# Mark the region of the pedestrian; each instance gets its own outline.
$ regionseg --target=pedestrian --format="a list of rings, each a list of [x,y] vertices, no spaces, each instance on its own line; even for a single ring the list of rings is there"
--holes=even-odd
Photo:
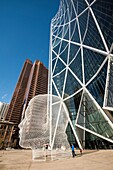
[[[80,147],[80,154],[82,157],[82,149]]]
[[[75,148],[73,144],[71,145],[72,153],[72,154],[73,159],[76,155],[75,152]]]
[[[50,145],[48,143],[44,145],[46,152],[46,158],[48,155],[48,150],[50,150]]]
[[[48,149],[49,144],[48,143],[45,145],[45,149]]]

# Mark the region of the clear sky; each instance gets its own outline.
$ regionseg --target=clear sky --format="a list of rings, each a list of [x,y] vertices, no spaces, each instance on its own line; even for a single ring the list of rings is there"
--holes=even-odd
[[[53,18],[57,11],[59,6],[60,0],[0,0],[0,101],[8,103],[10,103],[11,98],[13,93],[19,76],[23,65],[27,57],[30,61],[31,59],[33,63],[36,59],[38,59],[43,62],[46,67],[48,67],[49,51],[50,29],[50,23],[52,18]]]

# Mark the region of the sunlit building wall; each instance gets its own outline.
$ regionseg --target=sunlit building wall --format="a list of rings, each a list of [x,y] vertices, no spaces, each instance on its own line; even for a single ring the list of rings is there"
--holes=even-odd
[[[7,113],[9,106],[9,104],[1,102],[0,103],[0,120],[4,120],[5,117]]]

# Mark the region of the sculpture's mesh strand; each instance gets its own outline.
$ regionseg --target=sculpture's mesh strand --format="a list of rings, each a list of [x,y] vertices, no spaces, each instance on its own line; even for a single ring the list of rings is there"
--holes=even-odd
[[[43,149],[44,145],[48,143],[49,145],[50,141],[50,130],[52,135],[51,140],[52,146],[49,146],[53,149],[60,148],[62,148],[63,145],[65,149],[70,147],[67,140],[67,136],[65,132],[68,123],[68,119],[66,115],[65,111],[60,98],[56,96],[44,95],[37,95],[30,101],[25,113],[25,117],[19,126],[20,130],[20,145],[25,148],[39,149]],[[53,114],[50,114],[49,106],[51,97],[52,97],[52,111],[51,113]],[[50,115],[52,115],[51,119],[50,120]],[[50,125],[51,123],[51,127]]]

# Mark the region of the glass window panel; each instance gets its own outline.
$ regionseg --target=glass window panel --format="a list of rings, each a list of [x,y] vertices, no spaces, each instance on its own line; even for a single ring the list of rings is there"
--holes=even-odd
[[[85,93],[83,98],[81,107],[79,115],[78,121],[77,123],[82,126],[86,128],[103,136],[107,138],[113,139],[113,131],[109,124],[108,125],[108,121],[106,121],[101,112],[100,109],[98,109],[92,100],[88,95],[89,94]],[[84,119],[85,116],[85,121]]]
[[[88,7],[87,6],[87,5],[85,1],[83,0],[79,0],[77,1],[78,3],[78,14],[79,14]]]
[[[97,20],[99,24],[105,39],[110,50],[111,45],[113,41],[113,36],[110,35],[113,35],[113,1],[109,0],[105,1],[107,0],[101,0],[99,1],[94,3],[94,5],[92,7]]]
[[[62,44],[60,52],[61,52],[59,56],[64,62],[67,63],[67,58],[68,58],[68,50],[69,50],[68,43],[66,47],[64,46],[64,42]],[[62,50],[62,51],[61,50]]]
[[[76,28],[77,23],[75,19],[74,21],[70,22],[70,37],[72,38],[73,35]]]
[[[77,23],[75,30],[71,39],[71,41],[77,42],[80,43],[79,33],[78,29],[78,25]]]
[[[81,90],[81,92],[66,100],[65,99],[65,103],[68,109],[70,116],[71,120],[75,120],[76,118],[76,117],[78,110],[81,98],[82,92]]]
[[[83,13],[80,17],[78,17],[80,29],[81,35],[82,41],[87,28],[87,22],[89,14],[89,13],[88,9],[87,11]]]
[[[57,61],[57,59],[54,59],[52,62],[52,72],[54,68]]]
[[[52,59],[55,59],[57,57],[53,51],[52,54]]]
[[[63,71],[63,72],[59,74],[55,77],[53,79],[56,86],[61,96],[62,96],[63,87],[64,85],[65,71]]]
[[[79,83],[72,74],[69,70],[68,70],[66,82],[65,90],[64,94],[64,98],[65,98],[73,94],[81,88],[81,85]]]
[[[103,106],[104,95],[105,91],[106,78],[107,72],[107,63],[106,63],[100,72],[96,77],[87,87],[87,88],[92,95],[101,107]],[[103,87],[101,84],[101,78],[103,81]],[[96,92],[96,96],[95,94]]]
[[[96,25],[92,16],[90,12],[89,16],[89,20],[87,33],[85,38],[84,43],[86,45],[92,46],[92,47],[100,49],[105,50],[105,48],[101,37]]]
[[[65,66],[59,58],[57,61],[57,63],[55,68],[54,75],[53,76],[59,73],[64,69],[65,69]]]
[[[59,27],[59,31],[57,35],[57,36],[61,38],[63,33],[63,26],[61,26]],[[61,41],[60,38],[59,40]]]
[[[75,56],[80,48],[80,47],[75,45],[71,43],[70,42],[70,47],[69,58],[69,62],[73,61],[72,60]]]
[[[52,49],[57,53],[55,54],[59,54],[59,50],[61,46],[61,42],[59,40],[59,43]]]
[[[112,107],[113,109],[113,57],[111,57],[110,62],[110,68],[109,77],[109,81],[106,83],[108,83],[107,90],[108,90],[107,95],[108,93],[107,98],[107,106]]]
[[[69,23],[67,26],[67,29],[65,33],[64,34],[63,38],[69,40]]]
[[[82,66],[81,53],[81,49],[78,54],[74,60],[70,65],[69,68],[70,66],[70,68],[73,72],[81,81],[82,82],[83,81],[82,76]]]
[[[90,50],[88,50],[84,48],[83,54],[84,58],[84,63],[85,77],[85,79],[86,83],[89,79],[90,80],[100,67],[104,60],[106,56],[104,56],[98,53],[94,52]]]

